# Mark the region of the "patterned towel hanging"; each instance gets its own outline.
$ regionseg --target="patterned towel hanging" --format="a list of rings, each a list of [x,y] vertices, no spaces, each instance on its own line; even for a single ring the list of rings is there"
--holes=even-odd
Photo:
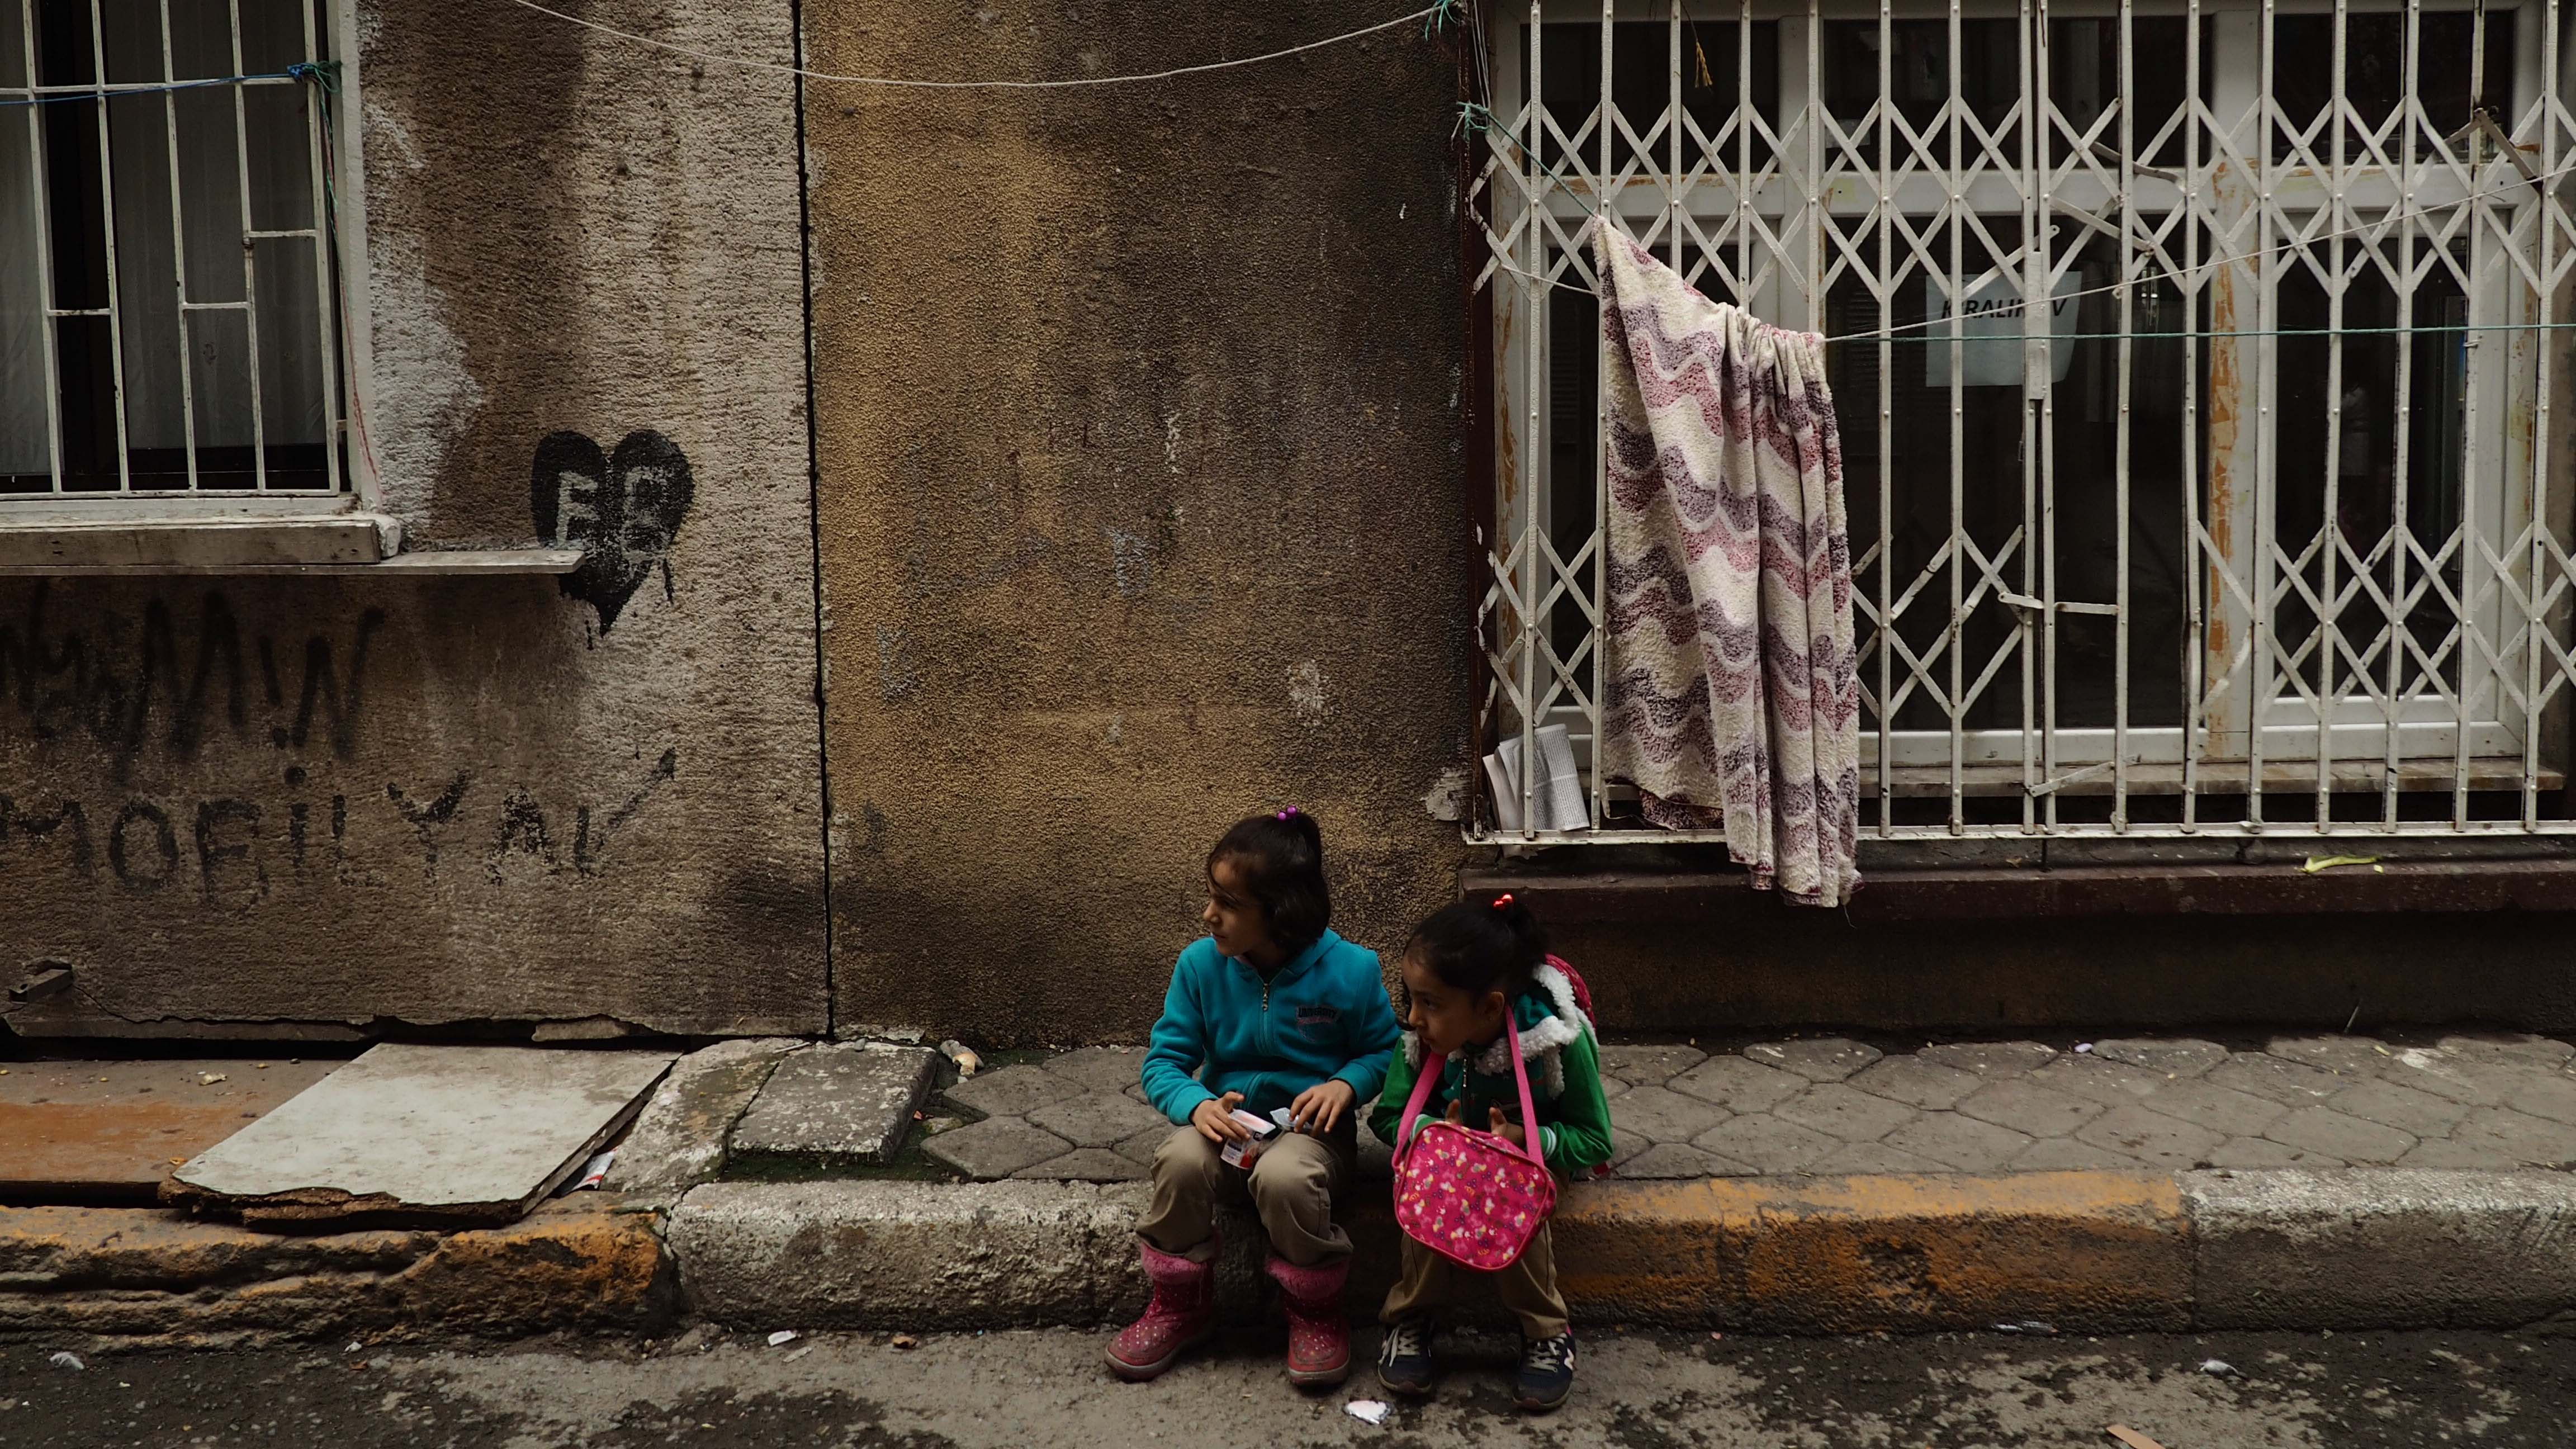
[[[1592,241],[1602,283],[1609,445],[1607,680],[1602,768],[1639,789],[1646,818],[1669,829],[1722,830],[1731,855],[1749,868],[1756,888],[1776,887],[1802,904],[1841,905],[1857,885],[1858,682],[1840,449],[1821,336],[1778,329],[1704,295],[1613,227],[1595,224]]]

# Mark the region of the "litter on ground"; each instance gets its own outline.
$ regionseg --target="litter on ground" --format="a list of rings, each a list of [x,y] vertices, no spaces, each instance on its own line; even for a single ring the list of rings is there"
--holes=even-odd
[[[1390,1412],[1390,1406],[1383,1401],[1369,1400],[1352,1400],[1345,1405],[1345,1410],[1349,1415],[1373,1426],[1381,1426]]]

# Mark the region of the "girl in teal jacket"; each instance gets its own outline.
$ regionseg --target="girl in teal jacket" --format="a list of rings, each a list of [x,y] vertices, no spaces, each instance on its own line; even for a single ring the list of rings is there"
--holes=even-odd
[[[1331,932],[1319,829],[1311,817],[1292,809],[1239,822],[1207,857],[1206,936],[1180,955],[1140,1073],[1148,1101],[1179,1127],[1155,1154],[1152,1201],[1139,1225],[1140,1253],[1155,1294],[1143,1317],[1120,1334],[1106,1354],[1112,1372],[1134,1381],[1154,1377],[1212,1329],[1217,1203],[1249,1198],[1269,1240],[1268,1274],[1280,1284],[1290,1323],[1288,1374],[1297,1385],[1338,1384],[1348,1371],[1348,1326],[1340,1303],[1352,1244],[1333,1216],[1333,1197],[1353,1176],[1358,1105],[1376,1098],[1398,1033],[1377,955]],[[1267,1123],[1284,1111],[1289,1125],[1259,1141],[1239,1116]]]

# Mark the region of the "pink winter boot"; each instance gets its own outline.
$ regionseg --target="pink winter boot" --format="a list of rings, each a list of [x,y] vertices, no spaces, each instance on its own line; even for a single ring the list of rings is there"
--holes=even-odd
[[[1267,1272],[1281,1287],[1289,1325],[1287,1360],[1290,1383],[1304,1388],[1337,1385],[1346,1378],[1350,1360],[1348,1323],[1342,1300],[1349,1263],[1346,1258],[1312,1266],[1298,1266],[1274,1254],[1268,1258]]]
[[[1214,1262],[1196,1263],[1161,1250],[1139,1238],[1142,1261],[1152,1287],[1152,1297],[1143,1315],[1119,1334],[1106,1353],[1108,1366],[1121,1380],[1142,1381],[1157,1377],[1172,1365],[1182,1351],[1208,1337],[1213,1323]]]

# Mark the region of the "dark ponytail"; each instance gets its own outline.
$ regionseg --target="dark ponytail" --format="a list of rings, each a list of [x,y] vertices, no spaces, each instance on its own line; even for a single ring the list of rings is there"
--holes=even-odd
[[[1507,999],[1529,989],[1548,954],[1547,932],[1527,906],[1507,892],[1473,898],[1442,908],[1417,927],[1408,944],[1407,955],[1419,960],[1446,986],[1478,996],[1490,991],[1501,991]]]
[[[1318,940],[1330,924],[1331,902],[1323,870],[1321,829],[1312,816],[1294,808],[1250,817],[1230,828],[1206,858],[1210,872],[1220,859],[1233,862],[1242,876],[1244,891],[1262,911],[1267,937],[1291,956]]]

